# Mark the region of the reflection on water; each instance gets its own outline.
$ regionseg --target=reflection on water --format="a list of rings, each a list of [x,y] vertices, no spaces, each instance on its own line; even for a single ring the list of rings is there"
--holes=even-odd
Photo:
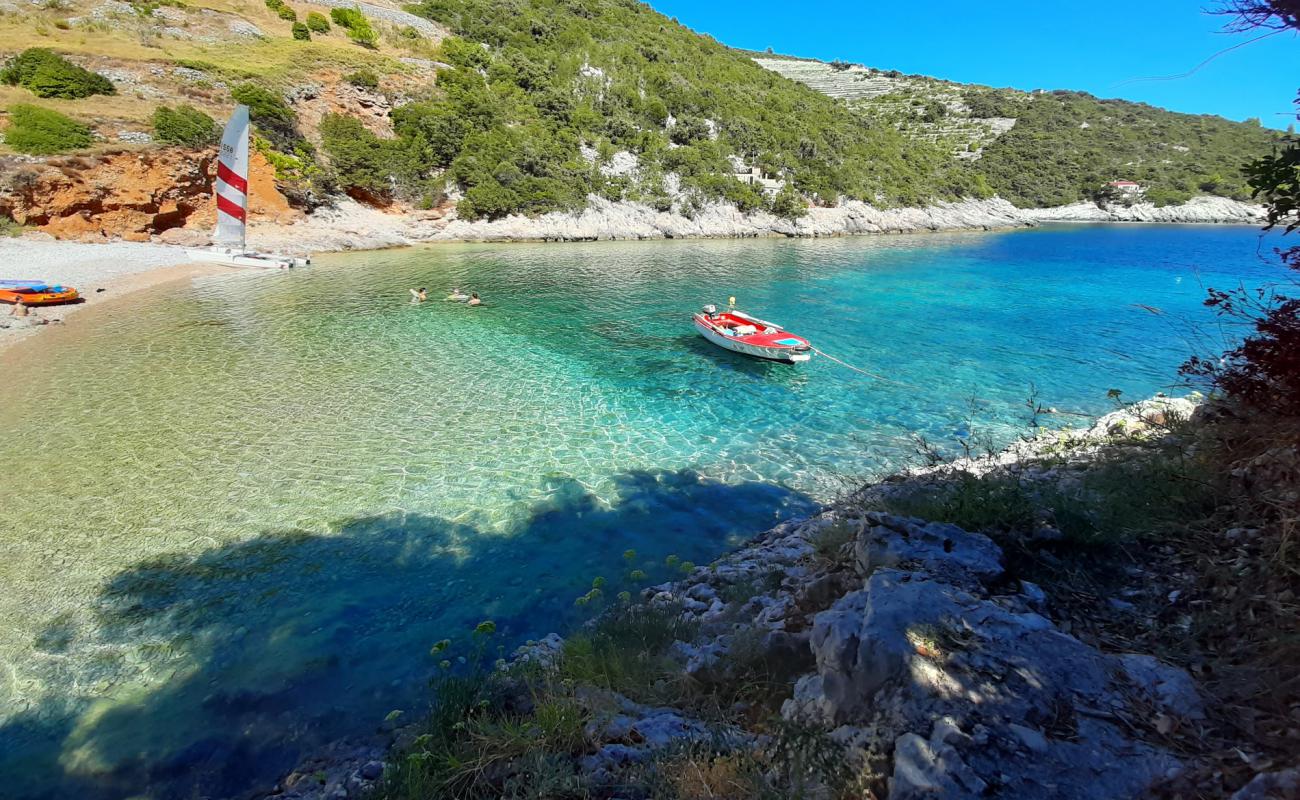
[[[327,257],[312,269],[288,274],[220,276],[140,294],[0,358],[0,462],[7,507],[0,524],[0,763],[20,796],[216,796],[265,781],[328,738],[369,731],[394,707],[410,708],[430,667],[429,644],[492,617],[507,644],[563,626],[596,575],[623,589],[629,547],[642,568],[663,578],[667,554],[701,562],[779,518],[807,512],[854,477],[893,467],[908,455],[913,431],[942,442],[961,430],[974,394],[979,425],[1011,436],[1031,382],[1051,406],[1100,411],[1112,385],[1134,397],[1168,385],[1187,349],[1169,320],[1203,314],[1198,274],[1213,283],[1264,278],[1253,233],[1242,229],[1104,228],[879,239],[560,246],[461,246]],[[753,361],[710,346],[691,332],[690,311],[728,297],[811,338],[821,349],[899,381],[876,383],[822,360],[798,368]],[[480,310],[436,300],[412,306],[406,289],[420,285],[477,289],[491,305]],[[1134,308],[1136,302],[1162,308],[1161,318]]]

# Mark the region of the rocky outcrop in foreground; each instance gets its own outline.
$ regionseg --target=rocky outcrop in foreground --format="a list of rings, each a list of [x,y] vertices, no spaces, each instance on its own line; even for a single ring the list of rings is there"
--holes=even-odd
[[[1034,221],[1179,223],[1218,223],[1261,224],[1266,216],[1262,206],[1221,197],[1204,196],[1194,198],[1183,204],[1158,207],[1150,203],[1139,203],[1131,206],[1115,205],[1103,207],[1091,202],[1082,202],[1060,207],[1040,209],[1026,209],[1021,212],[1026,218]]]
[[[1189,676],[1146,655],[1108,656],[1064,633],[1039,614],[1040,592],[1035,586],[998,587],[1000,553],[989,539],[953,526],[869,512],[862,520],[854,544],[857,573],[865,578],[865,587],[847,594],[814,618],[810,643],[818,668],[799,680],[783,714],[833,728],[832,737],[853,745],[862,742],[893,749],[888,798],[979,798],[996,791],[1020,798],[1113,798],[1141,796],[1148,785],[1179,770],[1177,757],[1134,736],[1120,720],[1151,708],[1192,720],[1204,714]]]
[[[1147,797],[1153,785],[1177,777],[1186,767],[1156,729],[1198,724],[1207,714],[1190,675],[1143,653],[1105,653],[1065,631],[1047,616],[1048,595],[1036,584],[1007,577],[1001,548],[990,538],[954,525],[878,511],[884,501],[927,489],[956,466],[914,471],[877,484],[810,519],[783,523],[711,565],[692,569],[685,578],[644,589],[640,604],[622,608],[666,614],[679,633],[664,654],[669,672],[655,686],[682,684],[697,696],[734,697],[727,689],[751,681],[756,668],[785,700],[778,709],[784,724],[822,736],[837,749],[829,764],[852,777],[863,796],[897,799],[1001,797],[1100,800]],[[580,744],[557,754],[588,797],[646,796],[637,787],[655,770],[675,781],[690,767],[742,763],[745,754],[778,752],[784,746],[770,724],[746,725],[760,717],[746,700],[704,715],[698,702],[637,702],[626,688],[578,684],[559,700],[584,720]],[[1121,433],[1127,442],[1159,434],[1195,408],[1190,401],[1160,398],[1109,414],[1088,430],[1046,435],[982,464],[985,472],[1069,446],[1071,455],[1019,471],[1020,481],[1059,488],[1075,483],[1095,449]],[[278,788],[284,798],[352,797],[372,787],[380,772],[371,751],[356,750],[353,759],[331,765],[314,761]],[[542,685],[570,684],[563,675],[566,641],[554,634],[520,648],[501,676],[521,666],[560,671]],[[826,775],[805,764],[799,768],[804,787],[830,794]],[[1282,786],[1294,776],[1281,773],[1269,778]]]

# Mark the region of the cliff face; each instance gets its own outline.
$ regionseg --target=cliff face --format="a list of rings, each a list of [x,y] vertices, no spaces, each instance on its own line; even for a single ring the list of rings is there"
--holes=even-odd
[[[0,192],[0,214],[60,238],[91,240],[119,238],[130,241],[148,241],[155,236],[180,243],[197,243],[215,223],[213,184],[215,177],[215,150],[197,153],[173,147],[139,152],[121,151],[92,156],[16,164]],[[250,160],[250,217],[257,219],[288,223],[300,215],[275,185],[274,168],[257,152]]]

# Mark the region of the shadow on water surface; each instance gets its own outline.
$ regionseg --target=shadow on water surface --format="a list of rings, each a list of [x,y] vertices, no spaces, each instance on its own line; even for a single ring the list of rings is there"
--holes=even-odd
[[[718,484],[686,471],[618,475],[616,499],[606,505],[571,478],[547,478],[548,495],[511,534],[486,533],[468,524],[417,514],[363,517],[343,521],[331,534],[276,530],[194,554],[166,554],[144,561],[106,581],[94,602],[90,626],[56,620],[37,639],[39,651],[75,665],[74,685],[129,685],[145,666],[153,678],[151,688],[119,689],[92,703],[54,694],[0,727],[0,766],[18,797],[152,798],[222,797],[268,786],[307,752],[332,739],[373,732],[390,709],[405,707],[418,714],[425,681],[434,667],[428,648],[441,637],[464,638],[478,621],[494,619],[503,648],[576,622],[575,598],[588,590],[595,575],[608,578],[607,596],[634,587],[625,577],[631,569],[644,569],[652,580],[667,578],[666,555],[702,562],[781,519],[812,513],[817,504],[789,488],[761,482]]]

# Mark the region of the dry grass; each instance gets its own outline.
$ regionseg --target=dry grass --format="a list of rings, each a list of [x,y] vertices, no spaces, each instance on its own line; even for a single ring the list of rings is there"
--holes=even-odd
[[[368,50],[348,41],[341,31],[318,37],[307,43],[291,39],[289,23],[278,18],[261,3],[207,0],[189,5],[235,14],[258,26],[270,37],[264,40],[208,43],[166,38],[154,39],[151,46],[142,43],[136,32],[126,27],[73,27],[65,31],[54,26],[55,21],[84,14],[93,4],[76,3],[57,13],[41,12],[24,16],[0,15],[0,53],[13,53],[32,46],[42,46],[64,53],[122,61],[171,63],[182,59],[205,60],[230,75],[266,79],[278,83],[290,83],[319,68],[353,69],[365,66],[383,73],[409,74],[410,68],[398,60],[409,48],[395,46],[381,39],[378,49]],[[309,9],[328,14],[328,8],[304,5],[298,10],[303,18]]]
[[[400,41],[396,35],[385,36],[376,50],[367,50],[348,41],[341,29],[306,43],[291,39],[289,24],[275,16],[263,3],[240,0],[199,0],[186,6],[237,15],[259,26],[271,39],[210,44],[169,38],[143,38],[129,20],[68,27],[65,19],[85,15],[94,2],[70,2],[56,10],[38,10],[25,15],[0,14],[0,59],[34,45],[44,47],[82,59],[91,69],[126,68],[142,74],[147,89],[120,86],[118,95],[90,97],[76,100],[41,99],[18,87],[0,86],[0,110],[16,103],[31,103],[61,112],[94,126],[107,140],[88,149],[92,153],[122,146],[115,138],[119,130],[150,130],[152,114],[159,105],[184,103],[196,106],[219,120],[228,114],[232,106],[228,90],[215,84],[233,85],[246,79],[281,89],[365,68],[378,72],[408,91],[419,88],[416,69],[397,60],[419,49],[424,56],[430,45]],[[150,74],[151,66],[170,66],[180,62],[203,62],[210,65],[211,82],[193,82]],[[328,8],[295,3],[302,18],[311,9],[328,14]],[[0,142],[0,156],[13,153]]]

